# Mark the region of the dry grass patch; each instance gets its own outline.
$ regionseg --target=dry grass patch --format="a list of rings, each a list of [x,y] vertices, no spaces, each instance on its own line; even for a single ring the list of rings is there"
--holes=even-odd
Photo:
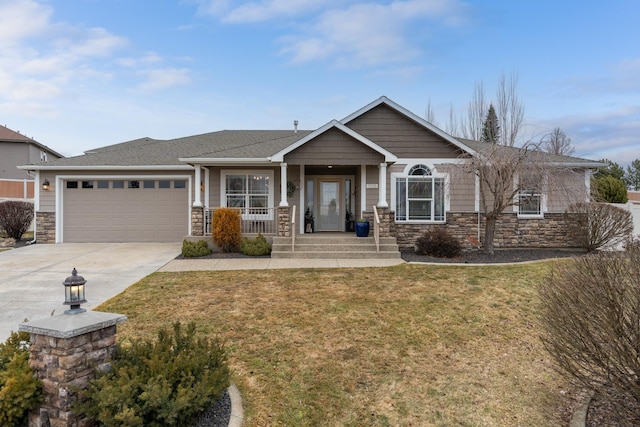
[[[285,425],[372,426],[552,426],[559,425],[563,383],[550,367],[551,362],[541,346],[537,321],[537,283],[550,264],[472,267],[403,265],[389,268],[234,271],[224,272],[155,273],[101,306],[101,310],[126,314],[130,319],[119,327],[119,340],[129,336],[153,336],[159,328],[176,320],[197,322],[203,333],[221,335],[227,344],[234,380],[242,392],[246,407],[247,426]]]

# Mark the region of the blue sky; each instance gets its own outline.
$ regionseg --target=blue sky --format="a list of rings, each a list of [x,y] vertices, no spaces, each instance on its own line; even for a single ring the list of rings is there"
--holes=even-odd
[[[334,119],[341,119],[384,94],[424,118],[429,101],[438,126],[446,130],[450,110],[463,117],[477,83],[482,81],[488,98],[493,98],[500,74],[518,75],[518,95],[526,108],[523,140],[539,138],[558,126],[571,137],[578,155],[593,159],[608,158],[625,166],[640,155],[640,3],[635,0],[586,1],[558,0],[515,1],[445,0],[348,1],[344,0],[136,0],[0,0],[0,122],[66,155],[77,155],[88,149],[147,136],[164,139],[227,129],[289,129],[297,119],[301,129],[314,129]]]

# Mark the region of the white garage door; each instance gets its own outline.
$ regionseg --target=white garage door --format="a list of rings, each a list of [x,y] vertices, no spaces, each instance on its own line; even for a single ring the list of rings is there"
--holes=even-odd
[[[188,233],[188,198],[187,181],[183,179],[163,180],[105,180],[79,181],[70,180],[64,183],[63,205],[63,242],[160,242],[181,241]]]

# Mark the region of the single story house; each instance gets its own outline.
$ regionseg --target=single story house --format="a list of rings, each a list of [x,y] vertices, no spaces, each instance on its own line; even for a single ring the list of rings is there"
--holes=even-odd
[[[186,236],[203,236],[209,233],[211,212],[220,206],[242,209],[243,231],[285,236],[327,232],[349,232],[358,217],[381,218],[380,234],[395,237],[400,247],[412,247],[419,233],[429,227],[444,226],[465,243],[483,239],[479,180],[471,173],[461,173],[461,165],[480,153],[483,143],[455,138],[388,98],[383,96],[340,120],[333,120],[314,130],[298,130],[296,121],[291,130],[227,130],[168,140],[143,138],[91,150],[80,156],[19,167],[36,174],[38,182],[50,182],[49,188],[36,188],[36,238],[39,243],[79,242],[180,241]],[[601,163],[579,158],[555,155],[554,163],[562,167],[548,177],[548,182],[562,183],[563,191],[552,190],[558,187],[548,184],[526,203],[515,205],[503,213],[495,238],[495,247],[567,247],[563,213],[570,203],[589,200],[591,172]]]

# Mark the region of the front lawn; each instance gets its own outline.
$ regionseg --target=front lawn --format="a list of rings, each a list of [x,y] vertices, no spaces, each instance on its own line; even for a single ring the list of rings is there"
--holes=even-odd
[[[540,346],[537,318],[537,284],[551,264],[473,267],[404,265],[388,268],[268,270],[152,274],[98,309],[127,315],[130,319],[119,326],[118,341],[130,336],[154,337],[158,329],[175,321],[196,321],[202,333],[222,336],[226,343],[234,379],[244,398],[246,426],[284,425],[289,426],[558,426],[567,399],[562,379],[551,369],[549,357]]]

